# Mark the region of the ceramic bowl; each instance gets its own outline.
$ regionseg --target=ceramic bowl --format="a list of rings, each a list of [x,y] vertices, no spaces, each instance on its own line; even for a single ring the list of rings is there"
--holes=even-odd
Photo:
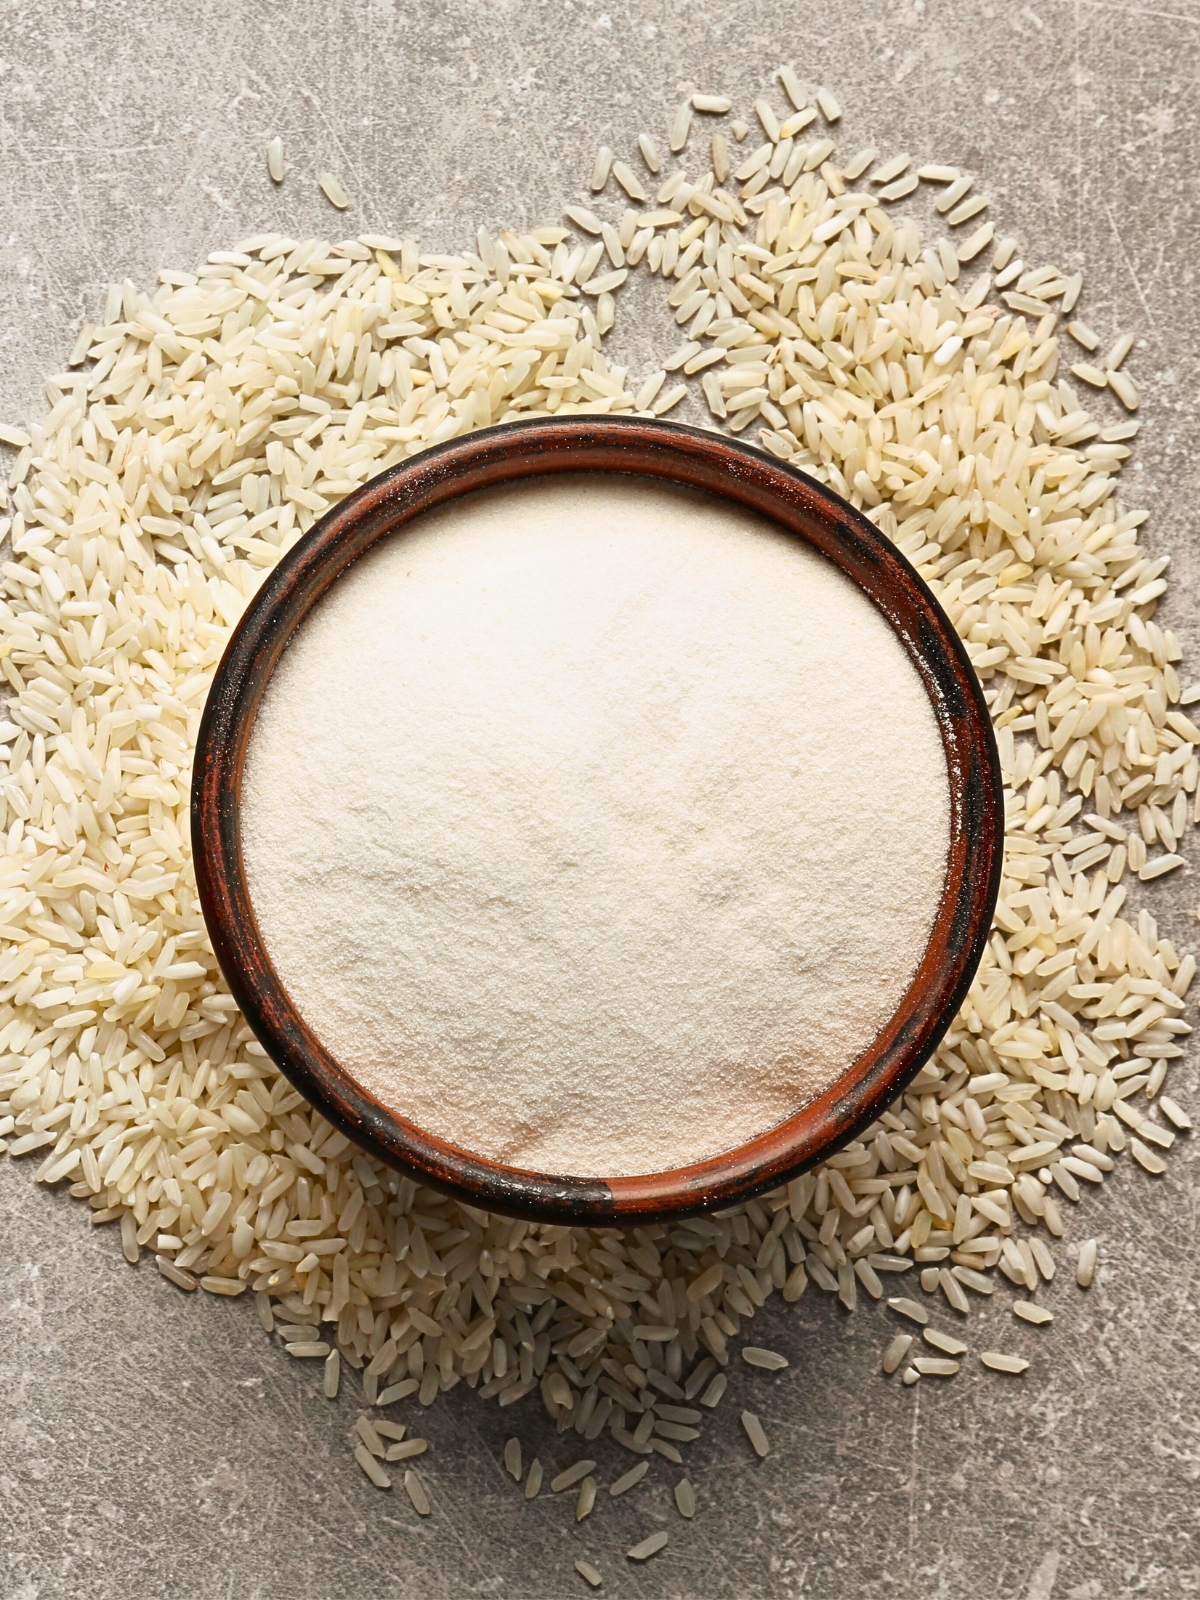
[[[328,513],[272,570],[234,631],[212,685],[196,751],[192,805],[193,848],[199,894],[217,957],[234,997],[269,1056],[325,1117],[381,1161],[474,1205],[538,1221],[575,1225],[609,1225],[675,1218],[751,1198],[782,1183],[833,1152],[872,1122],[927,1061],[963,1000],[988,936],[1000,875],[1003,839],[1002,787],[995,739],[981,689],[957,633],[916,571],[868,519],[825,486],[760,451],[719,433],[640,418],[595,416],[540,419],[488,428],[423,453],[375,478]],[[257,927],[243,868],[238,820],[244,764],[256,713],[273,670],[293,633],[340,574],[378,540],[403,536],[407,523],[458,496],[542,474],[634,474],[687,486],[759,514],[828,558],[871,599],[900,639],[926,688],[943,743],[949,779],[949,852],[944,889],[924,956],[891,1019],[836,1081],[787,1120],[723,1154],[673,1171],[603,1180],[517,1169],[452,1145],[389,1110],[352,1078],[306,1025],[273,966]]]

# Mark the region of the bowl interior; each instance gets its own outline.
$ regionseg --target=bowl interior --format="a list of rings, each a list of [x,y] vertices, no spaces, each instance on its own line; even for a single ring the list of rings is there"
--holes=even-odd
[[[870,522],[818,483],[747,446],[719,435],[641,418],[547,418],[488,429],[428,452],[380,476],[328,514],[274,569],[235,630],[210,691],[197,749],[193,790],[193,844],[200,897],[219,961],[236,999],[270,1056],[324,1115],[379,1158],[476,1204],[530,1218],[575,1225],[676,1216],[750,1197],[793,1176],[868,1125],[929,1057],[965,994],[986,939],[998,886],[1002,841],[999,765],[986,704],[957,634],[918,575]],[[629,1178],[583,1179],[521,1170],[458,1148],[388,1110],[347,1073],[305,1023],[270,961],[254,915],[243,868],[239,819],[244,765],[254,719],[270,676],[293,632],[336,579],[373,544],[458,495],[541,475],[573,472],[635,474],[687,486],[757,513],[827,557],[871,599],[898,637],[927,692],[942,743],[949,783],[949,841],[945,884],[925,952],[899,1005],[867,1049],[832,1084],[785,1121],[720,1156],[671,1171]]]

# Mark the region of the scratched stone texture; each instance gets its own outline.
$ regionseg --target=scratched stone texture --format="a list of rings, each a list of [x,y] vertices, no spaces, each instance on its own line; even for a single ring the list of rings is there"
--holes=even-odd
[[[682,1522],[669,1495],[679,1472],[657,1460],[641,1487],[575,1526],[572,1495],[525,1504],[497,1462],[512,1432],[557,1469],[578,1455],[530,1406],[501,1414],[460,1389],[422,1418],[432,1516],[419,1522],[401,1494],[375,1491],[349,1457],[355,1392],[323,1401],[313,1368],[269,1347],[248,1304],[182,1296],[147,1266],[128,1268],[111,1229],[90,1230],[82,1206],[32,1187],[29,1163],[0,1162],[0,1600],[311,1600],[569,1596],[586,1592],[572,1561],[586,1555],[616,1597],[814,1597],[818,1600],[1180,1600],[1200,1593],[1200,1444],[1196,1340],[1197,1161],[1183,1139],[1159,1181],[1128,1165],[1070,1216],[1045,1330],[1015,1322],[1007,1283],[969,1319],[973,1347],[1020,1349],[1034,1358],[1022,1380],[987,1373],[969,1360],[959,1378],[903,1388],[878,1374],[889,1314],[870,1304],[850,1317],[812,1288],[797,1308],[769,1308],[754,1337],[788,1354],[791,1368],[773,1377],[734,1364],[727,1401],[686,1460],[699,1499],[695,1522]],[[1199,1],[979,0],[719,0],[442,0],[265,0],[184,5],[175,0],[5,0],[0,7],[0,414],[13,422],[41,409],[40,378],[59,369],[81,320],[95,315],[111,278],[143,282],[264,228],[336,238],[365,229],[416,233],[431,250],[465,245],[477,226],[545,223],[581,191],[599,140],[628,155],[641,128],[664,140],[669,110],[692,88],[727,90],[746,111],[781,60],[842,97],[844,153],[870,143],[976,169],[1001,232],[1015,232],[1025,257],[1087,272],[1081,314],[1107,338],[1130,328],[1145,426],[1123,495],[1152,509],[1148,543],[1174,558],[1166,617],[1197,655],[1200,567],[1191,523],[1197,492],[1197,103],[1200,98]],[[635,291],[613,338],[639,368],[674,345],[665,313]],[[1179,944],[1199,943],[1191,868],[1145,895]],[[1085,1295],[1073,1284],[1073,1250],[1089,1234],[1102,1242],[1097,1284]],[[338,172],[355,200],[340,219],[315,188],[322,169]],[[762,1416],[773,1451],[757,1462],[737,1421],[744,1406]],[[287,181],[271,186],[262,150],[276,132],[287,144]],[[660,1526],[672,1542],[644,1568],[623,1552]],[[607,1484],[630,1459],[602,1445],[598,1473]],[[1175,1093],[1191,1101],[1197,1073],[1191,1058],[1175,1071]]]

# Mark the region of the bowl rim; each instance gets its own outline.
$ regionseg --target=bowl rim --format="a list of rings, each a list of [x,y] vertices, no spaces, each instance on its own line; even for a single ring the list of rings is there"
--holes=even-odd
[[[911,1082],[937,1046],[965,997],[990,931],[1002,866],[1004,805],[998,749],[983,691],[959,635],[914,567],[863,514],[815,479],[752,446],[717,432],[639,416],[577,415],[501,423],[436,446],[378,475],[323,516],[272,569],[233,630],[212,682],[198,735],[191,798],[192,844],[198,894],[217,960],[246,1021],[281,1071],[330,1123],[383,1163],[472,1205],[533,1221],[576,1226],[607,1226],[676,1219],[745,1201],[785,1183],[856,1137]],[[922,679],[938,725],[950,781],[950,837],[945,884],[926,951],[900,1003],[873,1042],[838,1079],[791,1117],[728,1152],[666,1172],[604,1179],[547,1174],[509,1166],[443,1140],[389,1110],[344,1070],[305,1023],[270,961],[258,929],[242,864],[239,821],[242,777],[255,715],[274,667],[304,616],[354,560],[417,517],[461,495],[534,477],[574,472],[645,476],[699,490],[758,513],[828,558],[876,604],[899,638]]]

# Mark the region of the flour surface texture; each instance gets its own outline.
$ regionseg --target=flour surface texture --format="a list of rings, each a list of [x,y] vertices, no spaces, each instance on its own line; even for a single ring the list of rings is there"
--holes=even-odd
[[[946,765],[934,716],[916,671],[879,612],[835,567],[750,512],[648,479],[562,476],[470,496],[417,520],[352,566],[307,618],[272,676],[251,739],[243,794],[242,843],[252,902],[269,955],[302,1015],[347,1071],[389,1107],[462,1147],[527,1168],[586,1177],[658,1172],[719,1153],[779,1123],[848,1068],[896,1008],[924,951],[944,881],[949,811]]]

